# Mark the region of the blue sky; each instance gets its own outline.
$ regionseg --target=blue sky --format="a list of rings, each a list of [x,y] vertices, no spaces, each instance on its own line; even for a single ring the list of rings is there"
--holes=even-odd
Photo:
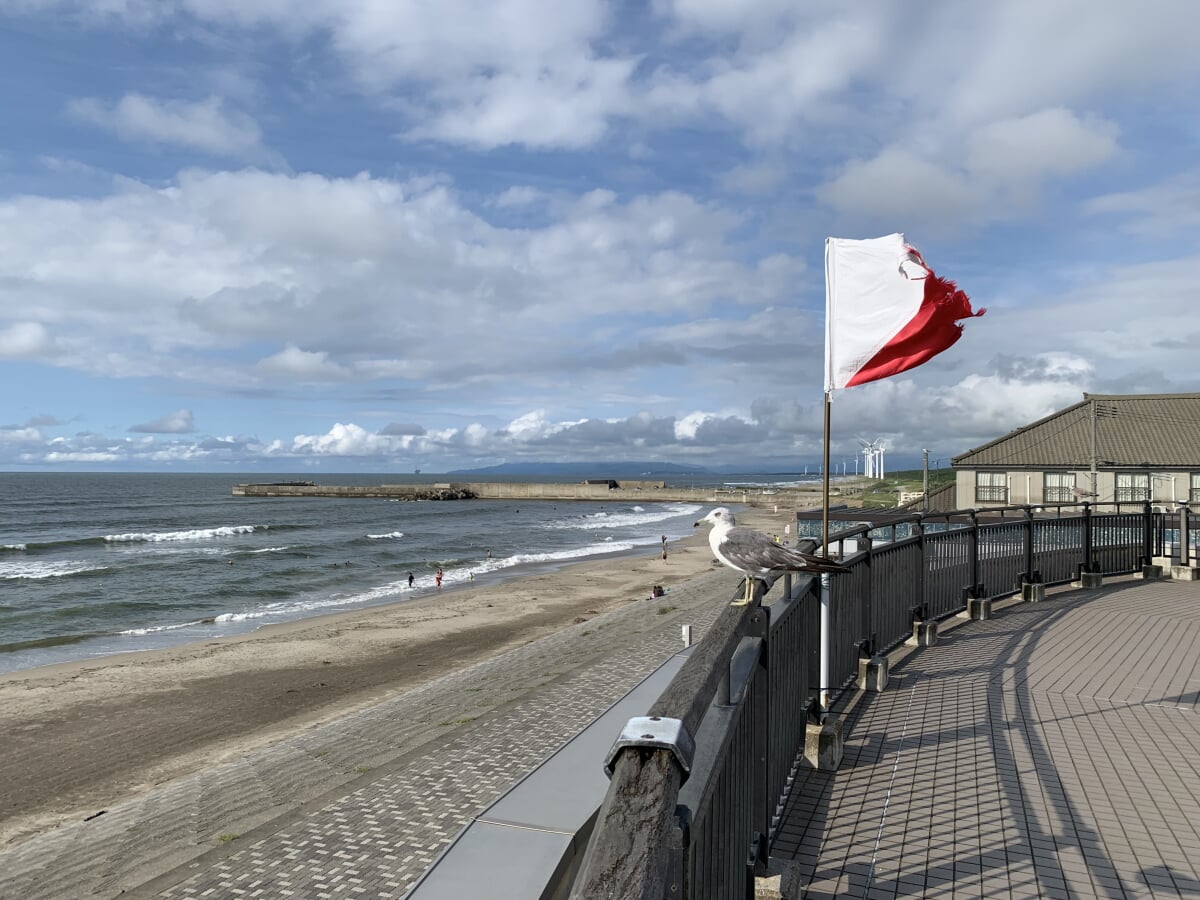
[[[855,459],[859,438],[883,438],[893,459],[951,456],[1080,399],[1083,392],[1194,392],[1200,384],[1200,319],[1194,310],[1200,253],[1191,229],[1200,219],[1200,29],[1190,3],[1006,2],[1002,4],[692,0],[610,3],[586,0],[411,3],[346,0],[0,0],[0,470],[435,471],[512,461],[651,460],[792,470],[820,459],[825,239],[901,232],[987,311],[955,347],[916,371],[835,395],[834,459]]]

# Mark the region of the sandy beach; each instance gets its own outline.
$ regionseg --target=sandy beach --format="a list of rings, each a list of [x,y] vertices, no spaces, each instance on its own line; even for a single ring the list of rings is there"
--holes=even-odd
[[[677,585],[711,569],[713,562],[703,533],[671,544],[665,561],[654,551],[575,564],[552,572],[422,596],[391,605],[266,627],[250,634],[137,654],[126,654],[17,672],[0,677],[0,731],[6,775],[0,782],[0,846],[87,815],[140,792],[340,716],[621,605],[648,599],[652,584]],[[747,508],[738,521],[781,534],[791,509]]]

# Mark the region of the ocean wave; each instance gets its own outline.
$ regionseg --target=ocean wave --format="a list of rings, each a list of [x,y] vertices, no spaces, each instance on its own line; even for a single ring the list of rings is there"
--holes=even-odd
[[[551,529],[578,530],[607,529],[642,526],[683,516],[690,516],[704,508],[696,504],[670,504],[658,509],[647,511],[641,507],[633,507],[627,512],[602,512],[571,519],[547,523],[546,527]]]
[[[363,607],[396,599],[404,595],[436,589],[436,576],[432,573],[416,576],[411,590],[405,578],[351,594],[283,601],[237,612],[224,613],[213,617],[216,624],[230,624],[265,619],[293,619],[328,611]],[[560,563],[633,550],[638,545],[628,541],[607,541],[569,549],[539,553],[522,553],[500,558],[487,559],[472,564],[459,566],[457,561],[443,564],[443,587],[468,585],[482,575],[520,566]]]
[[[0,551],[26,551],[29,545],[22,543],[18,544],[12,544],[0,545]]]
[[[209,617],[187,622],[152,626],[129,629],[117,632],[117,634],[127,636],[141,636],[158,633],[167,632],[208,624],[215,624],[219,617]]]
[[[266,530],[271,526],[242,525],[166,532],[148,532],[105,535],[103,539],[110,543],[193,541],[227,537],[243,534],[249,534],[259,530]]]
[[[367,538],[373,540],[396,539],[403,538],[405,533],[398,531],[385,534],[367,534]]]
[[[60,635],[7,643],[0,643],[0,653],[12,653],[33,650],[39,650],[77,644],[102,635],[88,632],[90,633]]]
[[[82,573],[107,570],[109,566],[78,561],[48,562],[23,561],[19,562],[0,562],[0,580],[32,579],[37,580],[49,578],[65,577]]]

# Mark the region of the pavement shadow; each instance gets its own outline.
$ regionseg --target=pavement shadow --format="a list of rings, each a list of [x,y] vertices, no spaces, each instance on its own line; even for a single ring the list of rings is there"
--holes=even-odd
[[[1046,720],[1036,715],[1038,702],[1030,685],[1034,656],[1040,644],[1067,614],[1091,603],[1144,585],[1130,583],[1039,604],[1014,606],[998,612],[997,621],[1021,613],[1020,627],[1005,633],[955,632],[946,642],[970,645],[971,662],[937,661],[937,648],[909,656],[893,669],[893,676],[953,683],[968,678],[987,677],[986,711],[967,722],[959,722],[919,735],[921,747],[944,746],[986,734],[999,776],[997,781],[1004,822],[1017,827],[1017,837],[1005,839],[997,821],[993,840],[928,864],[924,859],[878,880],[869,857],[860,848],[868,835],[859,833],[860,847],[851,854],[821,862],[822,845],[839,812],[820,807],[832,796],[836,775],[879,764],[912,745],[886,727],[870,730],[855,741],[856,727],[870,728],[868,713],[881,695],[864,695],[845,724],[856,752],[845,756],[839,773],[808,773],[809,819],[799,830],[795,857],[800,867],[801,883],[839,883],[838,896],[924,896],[953,888],[957,880],[995,867],[1021,872],[1034,896],[1068,881],[1062,863],[1068,858],[1083,865],[1097,897],[1125,898],[1128,890],[1170,885],[1185,895],[1200,896],[1200,881],[1163,865],[1141,870],[1144,884],[1132,885],[1128,869],[1122,877],[1085,811],[1071,795],[1042,729]],[[1162,702],[1193,705],[1200,701],[1200,692],[1189,692]]]

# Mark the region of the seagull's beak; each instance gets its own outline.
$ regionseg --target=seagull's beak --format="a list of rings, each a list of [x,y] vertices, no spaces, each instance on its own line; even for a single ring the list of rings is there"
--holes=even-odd
[[[693,528],[698,527],[705,523],[705,520],[701,519],[703,520],[698,520],[694,523]]]

